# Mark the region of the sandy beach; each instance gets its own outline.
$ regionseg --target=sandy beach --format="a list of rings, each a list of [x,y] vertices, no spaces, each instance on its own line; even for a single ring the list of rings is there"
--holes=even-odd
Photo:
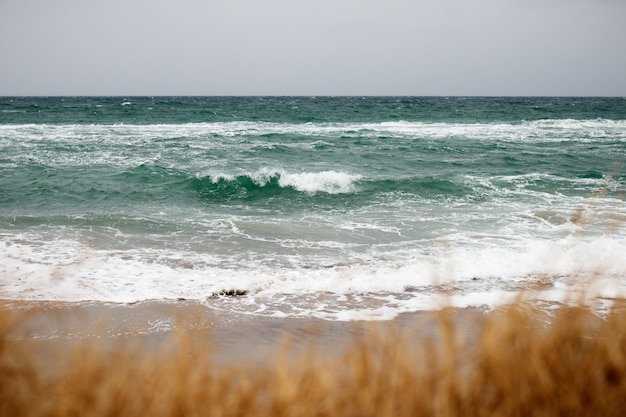
[[[69,355],[76,347],[83,346],[106,350],[135,348],[144,351],[165,351],[178,341],[177,335],[184,335],[192,355],[194,349],[204,352],[210,347],[214,359],[221,363],[250,364],[265,362],[276,357],[288,343],[290,352],[296,352],[305,347],[313,348],[316,352],[326,354],[340,354],[348,344],[370,333],[394,330],[403,332],[403,337],[419,339],[433,335],[437,326],[437,317],[431,312],[421,312],[399,315],[396,319],[388,321],[329,321],[312,318],[276,318],[214,310],[201,302],[190,300],[173,300],[169,301],[148,301],[130,304],[91,302],[72,303],[62,302],[2,301],[2,306],[16,312],[23,312],[16,326],[10,332],[9,336],[36,350],[34,356],[43,367],[62,362],[62,358]],[[476,309],[455,310],[456,321],[468,323],[483,314]]]
[[[70,408],[80,415],[181,415],[180,410],[191,410],[187,415],[201,415],[208,410],[219,415],[291,415],[296,408],[304,415],[372,415],[529,415],[540,409],[546,415],[623,415],[626,384],[623,309],[618,307],[603,319],[586,307],[535,308],[524,302],[487,313],[477,309],[448,309],[437,312],[406,313],[388,321],[329,321],[307,318],[278,318],[226,312],[194,300],[150,301],[132,304],[2,301],[0,358],[1,406],[4,400],[4,415],[42,415],[39,410],[53,410],[54,415],[67,415]]]

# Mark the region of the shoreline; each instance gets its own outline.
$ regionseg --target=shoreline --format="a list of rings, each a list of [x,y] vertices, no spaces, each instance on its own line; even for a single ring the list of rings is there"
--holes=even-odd
[[[486,323],[497,321],[499,316],[506,316],[511,310],[506,306],[490,311],[471,307],[399,313],[393,320],[375,321],[360,320],[346,321],[333,321],[308,317],[272,317],[213,309],[200,300],[151,300],[132,303],[117,303],[94,301],[72,302],[12,300],[0,300],[0,312],[8,312],[12,320],[8,331],[1,329],[5,337],[19,345],[33,360],[33,366],[45,373],[61,371],[72,368],[72,358],[77,351],[84,350],[106,354],[133,353],[140,356],[169,355],[186,348],[189,355],[210,355],[215,364],[254,367],[266,365],[303,351],[325,357],[339,357],[365,340],[400,340],[413,346],[441,346],[450,342],[451,334],[457,345],[472,349],[478,345]],[[558,303],[549,308],[538,308],[527,305],[526,311],[537,330],[546,329],[557,317],[554,309],[568,306]],[[586,320],[593,328],[604,320],[596,315],[589,315]],[[615,305],[616,310],[626,311],[626,300]],[[513,310],[525,304],[511,304]]]
[[[402,332],[406,338],[417,340],[435,336],[437,325],[437,311],[422,311],[400,314],[395,319],[386,321],[330,321],[317,318],[278,318],[215,310],[196,300],[155,300],[132,303],[31,301],[0,300],[0,308],[17,314],[17,323],[8,334],[9,338],[25,343],[37,351],[40,364],[50,363],[51,358],[85,345],[100,350],[116,350],[131,347],[146,352],[172,349],[179,335],[184,334],[191,350],[195,347],[205,350],[210,345],[214,359],[221,363],[262,363],[276,358],[287,345],[295,351],[311,347],[320,354],[339,354],[359,338],[368,334],[393,330]],[[471,323],[486,313],[476,309],[453,309],[456,323]]]

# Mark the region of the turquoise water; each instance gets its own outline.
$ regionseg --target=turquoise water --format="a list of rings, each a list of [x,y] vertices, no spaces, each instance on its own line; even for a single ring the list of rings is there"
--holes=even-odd
[[[389,318],[401,312],[437,308],[443,293],[447,301],[459,306],[493,306],[539,280],[551,284],[537,298],[549,301],[560,299],[570,288],[590,288],[602,298],[622,294],[626,269],[626,172],[626,100],[619,98],[549,98],[153,97],[14,98],[0,98],[0,294],[1,298],[26,299],[130,301],[185,298],[204,299],[209,306],[256,314],[321,317],[330,319]],[[236,299],[211,295],[230,288],[248,292]]]

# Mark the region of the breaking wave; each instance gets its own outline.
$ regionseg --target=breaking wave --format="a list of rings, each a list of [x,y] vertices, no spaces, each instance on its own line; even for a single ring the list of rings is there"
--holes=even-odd
[[[299,192],[337,194],[354,192],[356,182],[362,178],[360,175],[352,174],[330,170],[330,171],[294,173],[289,173],[283,170],[275,170],[263,169],[250,174],[231,175],[227,174],[215,174],[196,177],[193,182],[194,187],[200,191],[211,193],[224,191],[234,193],[259,193],[276,191],[282,189],[291,189]]]

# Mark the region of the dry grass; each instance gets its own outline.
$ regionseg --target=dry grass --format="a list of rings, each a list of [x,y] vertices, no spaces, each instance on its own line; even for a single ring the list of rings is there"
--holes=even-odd
[[[462,328],[453,312],[446,310],[437,315],[435,330],[416,342],[399,330],[376,326],[354,338],[346,351],[338,355],[322,354],[312,345],[307,349],[291,350],[289,346],[272,362],[242,365],[214,361],[210,345],[190,353],[189,339],[182,330],[176,337],[175,349],[137,350],[130,347],[115,349],[95,349],[86,342],[69,355],[69,364],[52,374],[39,371],[24,340],[7,338],[12,327],[23,318],[8,310],[0,312],[0,415],[7,416],[301,416],[621,416],[626,413],[626,317],[618,308],[600,320],[586,307],[561,307],[550,319],[529,307],[520,304],[472,319],[469,333]]]

